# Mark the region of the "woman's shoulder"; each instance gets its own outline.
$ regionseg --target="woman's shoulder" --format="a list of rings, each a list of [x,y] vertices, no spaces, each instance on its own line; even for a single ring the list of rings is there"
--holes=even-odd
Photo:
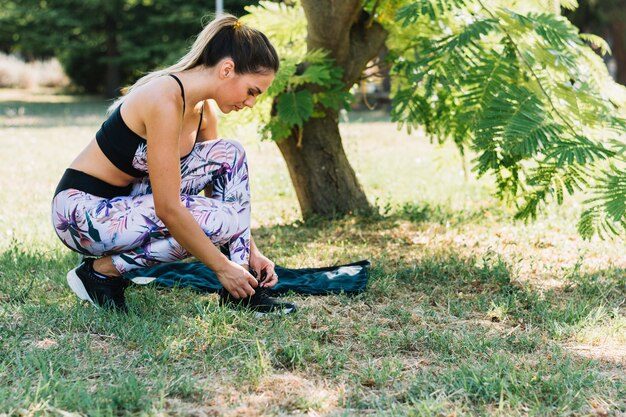
[[[179,86],[172,77],[164,75],[154,78],[133,92],[138,100],[140,100],[146,104],[153,106],[166,103],[178,103],[182,105],[182,99]]]
[[[153,79],[141,86],[131,91],[123,102],[122,117],[129,128],[138,134],[144,136],[146,132],[146,123],[157,114],[160,118],[165,114],[171,113],[172,119],[179,117],[182,110],[182,100],[179,89],[175,81],[170,77],[162,76]]]

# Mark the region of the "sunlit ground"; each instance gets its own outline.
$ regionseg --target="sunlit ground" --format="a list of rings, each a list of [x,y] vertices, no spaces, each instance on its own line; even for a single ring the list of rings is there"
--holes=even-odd
[[[378,207],[381,217],[357,217],[303,224],[286,166],[275,144],[258,140],[255,127],[222,120],[221,132],[244,143],[248,153],[253,199],[253,236],[264,253],[280,265],[289,267],[322,266],[368,258],[373,266],[368,292],[360,296],[290,297],[302,308],[295,317],[254,320],[251,315],[219,308],[216,296],[145,288],[128,290],[131,316],[123,317],[79,304],[65,284],[65,274],[78,260],[55,237],[49,217],[50,199],[61,173],[93,135],[103,120],[106,103],[97,99],[0,89],[0,413],[34,415],[76,412],[89,415],[160,414],[193,415],[281,415],[299,413],[314,415],[531,415],[542,414],[615,415],[626,412],[626,307],[626,255],[624,241],[583,241],[575,231],[582,196],[552,207],[532,225],[512,221],[513,211],[494,198],[491,179],[465,178],[458,152],[450,145],[433,146],[417,132],[408,136],[378,114],[350,114],[341,127],[346,152],[371,202]]]

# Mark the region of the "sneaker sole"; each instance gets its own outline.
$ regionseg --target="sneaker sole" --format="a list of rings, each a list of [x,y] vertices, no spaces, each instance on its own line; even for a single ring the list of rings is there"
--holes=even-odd
[[[292,313],[296,311],[297,309],[292,307],[288,307],[280,310],[276,310],[268,312],[255,312],[254,315],[255,318],[259,318],[270,315],[284,315]]]
[[[82,282],[76,273],[76,268],[69,271],[67,275],[67,280],[68,284],[72,290],[81,300],[85,300],[89,302],[96,307],[98,307],[94,302],[89,296]]]

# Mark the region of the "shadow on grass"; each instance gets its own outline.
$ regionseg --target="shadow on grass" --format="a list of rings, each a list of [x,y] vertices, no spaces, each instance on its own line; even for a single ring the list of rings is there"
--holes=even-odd
[[[373,265],[368,292],[353,298],[338,296],[300,300],[303,308],[295,317],[265,321],[252,321],[246,315],[221,309],[215,300],[186,291],[162,292],[148,287],[130,291],[131,315],[101,314],[87,307],[80,309],[64,283],[65,272],[77,262],[77,256],[64,248],[45,252],[25,248],[16,243],[0,254],[0,311],[8,317],[21,317],[21,323],[1,320],[2,333],[8,337],[0,343],[6,361],[0,365],[18,382],[11,398],[57,398],[51,404],[62,409],[88,412],[102,406],[110,407],[111,414],[152,409],[161,397],[178,396],[203,399],[201,385],[192,372],[199,362],[205,371],[219,376],[223,369],[233,369],[240,381],[254,381],[273,371],[301,372],[342,384],[348,380],[348,391],[342,406],[355,409],[434,408],[457,404],[479,414],[500,405],[543,414],[581,412],[597,395],[617,405],[624,379],[606,380],[599,370],[615,364],[587,360],[560,348],[561,343],[589,326],[610,326],[619,313],[626,293],[625,270],[617,268],[587,274],[572,272],[563,288],[543,291],[514,282],[512,268],[496,255],[477,257],[461,256],[451,248],[406,261],[388,264],[384,254],[371,257]],[[292,242],[330,247],[353,238],[355,230],[365,236],[350,256],[371,243],[369,237],[393,228],[395,219],[351,218],[332,221],[316,221],[256,229],[254,233],[270,255],[298,256],[304,250]],[[42,335],[58,339],[60,347],[46,351],[24,350],[25,341]],[[86,366],[107,389],[94,391],[82,404],[91,382],[72,370]],[[30,375],[43,372],[46,386],[38,389]],[[186,374],[184,390],[175,384]],[[136,378],[127,369],[142,369]],[[108,349],[104,356],[93,348]],[[108,366],[114,366],[107,374],[100,370]]]
[[[456,227],[471,223],[479,223],[487,219],[492,222],[495,219],[501,219],[504,221],[513,221],[512,213],[503,206],[493,205],[478,208],[459,210],[454,210],[447,206],[441,205],[432,205],[426,202],[421,204],[411,203],[405,203],[399,207],[396,213],[391,215],[392,218],[400,219],[409,221],[413,223],[434,223],[451,227]]]
[[[104,119],[107,103],[102,100],[88,97],[69,102],[34,102],[14,100],[0,101],[0,127],[7,128],[45,128],[59,126],[71,126],[75,127],[90,126],[100,123]]]
[[[616,267],[590,273],[571,272],[565,277],[563,286],[549,289],[538,289],[529,284],[523,285],[513,279],[513,268],[496,253],[478,256],[461,255],[452,247],[417,256],[411,261],[389,260],[382,244],[391,239],[379,236],[397,226],[397,220],[426,221],[442,221],[451,217],[458,219],[457,224],[474,221],[481,213],[462,214],[433,210],[428,207],[413,210],[414,206],[410,209],[387,217],[352,217],[331,221],[320,219],[280,226],[256,229],[253,235],[274,253],[280,256],[304,256],[310,259],[310,250],[306,247],[312,243],[321,244],[327,243],[329,247],[351,245],[340,255],[344,258],[336,263],[347,262],[369,257],[372,262],[372,273],[366,297],[377,302],[384,302],[406,294],[407,287],[415,296],[425,298],[433,308],[445,308],[448,315],[460,319],[469,319],[478,316],[496,323],[507,323],[522,330],[529,328],[539,328],[551,340],[565,340],[586,327],[614,320],[620,315],[626,295],[626,269]],[[372,251],[364,252],[377,244],[381,252]],[[401,241],[394,249],[406,250]],[[290,242],[288,248],[282,242]],[[268,245],[264,242],[275,242]]]
[[[489,317],[498,322],[509,319],[527,326],[537,326],[548,332],[552,338],[564,338],[569,334],[567,327],[574,328],[588,320],[597,308],[608,311],[605,318],[612,318],[623,306],[623,301],[626,296],[626,268],[613,268],[588,274],[572,272],[563,287],[539,291],[529,285],[523,286],[512,279],[511,267],[494,252],[477,258],[457,254],[452,247],[409,261],[388,263],[384,253],[370,258],[372,265],[371,278],[365,298],[378,302],[392,299],[410,288],[412,293],[425,297],[433,307],[445,306],[449,315],[464,319],[475,313],[493,313]],[[10,303],[26,303],[34,297],[45,297],[50,285],[65,287],[65,274],[79,262],[79,255],[63,248],[39,252],[35,249],[26,249],[16,242],[0,254],[0,300]],[[336,221],[323,221],[319,219],[310,222],[259,228],[253,232],[258,241],[263,243],[264,251],[271,257],[288,255],[297,256],[304,253],[302,248],[311,243],[331,246],[351,239],[353,230],[373,235],[394,227],[395,218],[375,220],[369,217],[361,218],[352,217]],[[362,247],[366,247],[369,235],[365,235]],[[344,259],[336,262],[353,261],[357,259]],[[298,242],[303,246],[293,246],[292,242]]]
[[[456,210],[444,204],[416,203],[406,202],[396,207],[375,207],[372,213],[337,216],[330,218],[312,215],[305,221],[299,220],[289,224],[258,228],[254,231],[255,235],[260,234],[264,236],[274,234],[288,237],[288,241],[295,237],[297,242],[305,243],[316,236],[321,237],[339,229],[348,227],[374,231],[385,230],[397,226],[397,221],[406,221],[416,224],[434,224],[454,228],[469,224],[477,224],[484,221],[493,222],[499,220],[514,223],[513,211],[505,206],[494,203],[480,207]]]

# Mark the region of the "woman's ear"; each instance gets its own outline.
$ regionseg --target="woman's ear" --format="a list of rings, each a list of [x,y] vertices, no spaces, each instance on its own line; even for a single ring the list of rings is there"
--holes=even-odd
[[[235,74],[235,65],[233,60],[229,58],[225,58],[221,63],[220,65],[220,69],[219,74],[220,78],[232,78]]]

